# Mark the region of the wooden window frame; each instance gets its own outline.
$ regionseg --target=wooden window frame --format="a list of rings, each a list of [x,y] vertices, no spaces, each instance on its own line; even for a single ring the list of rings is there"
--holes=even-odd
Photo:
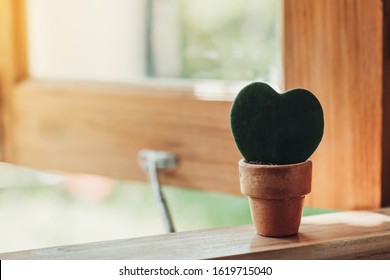
[[[138,166],[136,156],[140,148],[169,150],[178,154],[181,161],[177,170],[164,174],[163,182],[167,184],[239,194],[237,162],[240,157],[232,139],[229,126],[229,114],[231,99],[202,100],[195,95],[192,87],[160,87],[144,85],[123,85],[104,83],[92,83],[34,80],[29,77],[25,21],[25,8],[23,0],[0,0],[0,84],[1,106],[1,145],[2,161],[44,169],[57,169],[65,171],[94,173],[117,178],[144,180],[145,176]],[[387,144],[390,136],[388,123],[390,118],[388,97],[390,86],[385,77],[389,73],[388,14],[389,0],[380,0],[283,0],[283,51],[285,88],[303,87],[313,91],[321,101],[325,112],[325,133],[323,141],[312,159],[314,163],[313,190],[307,201],[307,205],[330,208],[349,209],[375,208],[390,204],[390,175],[389,171],[390,149]]]

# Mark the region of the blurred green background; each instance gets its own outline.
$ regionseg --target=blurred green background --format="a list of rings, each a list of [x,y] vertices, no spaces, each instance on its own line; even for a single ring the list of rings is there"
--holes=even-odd
[[[144,182],[136,182],[114,181],[106,178],[89,175],[67,175],[51,174],[0,163],[0,252],[4,252],[70,244],[161,234],[164,230],[154,200],[150,186]],[[251,223],[251,219],[247,199],[241,196],[233,196],[219,193],[207,192],[164,186],[164,191],[172,216],[177,231],[184,231],[238,225]],[[305,208],[304,214],[308,215],[327,212],[321,209]]]

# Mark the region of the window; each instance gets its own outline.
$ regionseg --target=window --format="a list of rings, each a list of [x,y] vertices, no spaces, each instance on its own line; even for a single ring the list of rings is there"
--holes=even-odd
[[[144,78],[170,78],[226,80],[230,81],[253,80],[265,80],[276,84],[280,83],[281,70],[280,23],[280,1],[270,0],[197,1],[183,0],[117,0],[113,1],[73,0],[28,0],[27,4],[29,53],[30,57],[30,73],[32,77],[71,80],[88,80],[130,83]]]
[[[68,24],[75,35],[81,27],[85,38],[90,32],[85,26],[75,25],[73,19],[84,6],[91,11],[101,10],[100,22],[106,22],[95,37],[100,39],[88,44],[78,42],[85,52],[76,59],[66,52],[58,53],[68,65],[63,65],[47,72],[34,68],[34,50],[38,49],[30,38],[30,52],[26,51],[26,34],[34,33],[29,15],[26,33],[24,1],[0,0],[0,90],[2,97],[2,157],[4,161],[36,167],[95,173],[117,178],[144,178],[137,165],[135,158],[139,148],[167,149],[178,153],[182,160],[181,170],[163,177],[169,184],[238,193],[236,160],[240,157],[231,139],[228,118],[231,96],[218,96],[211,101],[199,98],[192,83],[182,82],[151,84],[126,82],[134,65],[122,66],[125,74],[117,76],[115,68],[102,69],[98,64],[123,49],[98,52],[97,58],[88,55],[112,32],[106,30],[112,22],[107,22],[105,15],[111,10],[102,8],[102,1],[77,1],[80,9],[70,16],[64,7],[57,6],[57,13],[47,13],[53,18],[69,17]],[[310,205],[333,208],[375,208],[389,203],[389,176],[386,171],[389,163],[388,133],[389,111],[387,99],[389,84],[383,77],[387,77],[389,67],[385,54],[389,47],[384,35],[388,29],[388,1],[300,0],[283,0],[282,23],[283,77],[285,88],[304,87],[316,93],[324,107],[326,129],[323,141],[315,156],[313,191],[308,201]],[[82,67],[70,69],[78,60],[84,60],[98,72],[99,81],[120,82],[124,84],[95,82],[97,79]],[[149,75],[161,73],[155,48],[150,40],[149,45],[154,58]],[[29,0],[27,10],[34,3],[49,5],[51,1]],[[204,60],[210,64],[216,53],[205,52]],[[145,78],[146,65],[134,72],[140,78]],[[188,77],[188,69],[198,69],[186,62],[183,76]],[[145,10],[125,19],[143,18]],[[113,2],[129,5],[142,1],[118,1]],[[147,2],[155,9],[164,1]],[[194,70],[198,78],[204,78],[205,71]],[[198,35],[186,39],[192,47]],[[146,53],[134,56],[145,63]],[[58,39],[58,47],[71,41]],[[56,63],[57,56],[53,56],[46,63]],[[198,5],[191,2],[182,1],[181,5]],[[172,10],[175,2],[165,1]],[[118,49],[126,44],[111,44]],[[213,75],[220,73],[211,65]],[[221,86],[223,94],[230,87]],[[119,12],[135,12],[129,8]],[[84,25],[96,26],[85,20]],[[173,77],[173,70],[165,77]],[[70,82],[78,77],[80,82]],[[214,87],[209,94],[216,94]],[[27,59],[31,66],[28,72]],[[253,75],[262,75],[260,70]],[[189,54],[198,52],[192,49]],[[123,52],[130,53],[126,47]]]

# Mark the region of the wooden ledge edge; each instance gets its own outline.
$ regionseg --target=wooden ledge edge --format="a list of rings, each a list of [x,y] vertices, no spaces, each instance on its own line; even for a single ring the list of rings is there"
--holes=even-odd
[[[297,235],[286,238],[270,238],[257,236],[253,225],[245,225],[223,228],[193,231],[135,238],[38,249],[0,254],[0,259],[75,259],[79,260],[92,259],[110,260],[129,259],[145,260],[150,259],[390,259],[390,207],[371,211],[353,211],[316,215],[303,218],[300,231]]]

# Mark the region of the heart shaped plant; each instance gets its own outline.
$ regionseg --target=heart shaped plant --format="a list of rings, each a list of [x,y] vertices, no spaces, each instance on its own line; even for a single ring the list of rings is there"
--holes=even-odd
[[[323,110],[317,98],[310,92],[304,89],[294,89],[281,94],[278,93],[265,83],[256,82],[248,85],[240,91],[233,103],[230,116],[232,133],[237,146],[245,160],[250,163],[283,165],[304,162],[311,156],[318,146],[323,136],[324,124]]]

